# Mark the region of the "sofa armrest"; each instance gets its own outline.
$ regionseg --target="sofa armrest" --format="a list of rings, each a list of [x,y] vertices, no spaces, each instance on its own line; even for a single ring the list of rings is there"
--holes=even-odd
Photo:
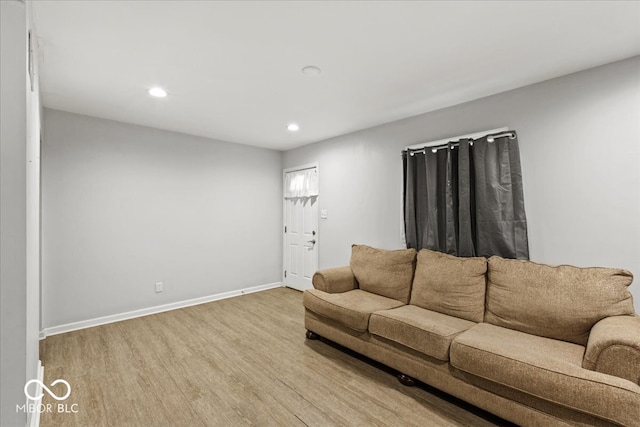
[[[632,381],[636,384],[640,384],[640,316],[613,316],[600,320],[591,330],[583,360],[583,368],[616,376]]]
[[[358,287],[355,277],[352,272],[351,268],[347,266],[348,267],[342,267],[322,270],[315,273],[312,279],[312,281],[314,288],[329,293],[340,293],[355,289]]]

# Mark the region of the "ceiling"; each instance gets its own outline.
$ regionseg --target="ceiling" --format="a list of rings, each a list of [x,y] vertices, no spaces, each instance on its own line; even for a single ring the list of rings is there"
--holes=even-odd
[[[466,2],[372,1],[279,1],[233,2],[159,1],[34,1],[32,11],[40,49],[40,80],[43,105],[51,108],[260,147],[285,150],[567,74],[640,54],[640,2],[601,1]],[[167,89],[167,98],[152,98],[146,91],[155,85]],[[307,76],[300,71],[310,64],[321,68],[321,75]],[[293,133],[285,128],[291,122],[299,123],[300,131]]]

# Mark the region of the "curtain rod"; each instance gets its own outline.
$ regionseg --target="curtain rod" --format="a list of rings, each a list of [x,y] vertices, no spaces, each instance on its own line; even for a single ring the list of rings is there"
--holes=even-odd
[[[408,147],[401,152],[406,152],[413,157],[417,153],[426,153],[426,150],[429,149],[434,153],[439,150],[448,148],[453,149],[458,146],[459,146],[459,142],[463,139],[471,139],[470,146],[473,146],[474,141],[487,136],[487,142],[491,143],[495,141],[496,138],[507,137],[510,139],[515,139],[516,136],[514,131],[508,131],[493,135],[490,134],[482,136],[478,138],[473,139],[469,138],[462,138],[441,144],[435,145],[428,145],[421,148],[413,149]]]
[[[499,128],[489,129],[471,133],[462,135],[453,135],[442,139],[429,141],[420,142],[415,144],[404,147],[406,149],[420,149],[425,147],[438,146],[445,144],[452,141],[457,141],[463,139],[476,139],[487,135],[500,133],[510,131],[509,127],[505,126]]]

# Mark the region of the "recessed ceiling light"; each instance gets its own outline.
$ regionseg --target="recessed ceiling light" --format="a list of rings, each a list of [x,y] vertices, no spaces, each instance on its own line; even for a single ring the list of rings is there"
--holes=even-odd
[[[167,92],[163,89],[159,87],[155,87],[148,90],[149,94],[155,97],[157,97],[162,98],[167,96]]]
[[[292,132],[295,132],[299,130],[299,125],[295,123],[291,123],[287,125],[287,129]]]
[[[311,66],[306,66],[302,69],[302,73],[309,76],[316,76],[321,74],[321,70],[320,68],[316,66],[310,65]]]

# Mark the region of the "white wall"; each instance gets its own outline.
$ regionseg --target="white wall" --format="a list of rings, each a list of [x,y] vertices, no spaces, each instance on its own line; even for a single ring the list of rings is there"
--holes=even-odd
[[[42,160],[43,327],[47,328],[114,314],[281,281],[281,238],[280,227],[282,220],[281,153],[144,127],[45,109]],[[155,294],[155,284],[158,280],[164,282],[164,293]]]
[[[27,244],[26,175],[27,151],[26,58],[26,31],[27,25],[25,5],[17,1],[0,1],[0,161],[0,338],[0,426],[16,426],[25,425],[27,418],[25,413],[16,412],[16,405],[26,404],[23,389],[27,376],[32,369],[26,364],[27,350],[27,332],[26,315],[27,299],[26,280],[27,265],[26,256]]]
[[[401,193],[402,165],[400,152],[403,147],[421,142],[506,126],[518,131],[520,144],[531,259],[544,263],[620,267],[632,271],[637,278],[630,288],[634,296],[636,311],[640,310],[640,56],[630,59],[351,134],[286,152],[283,157],[284,167],[319,161],[320,167],[320,209],[328,209],[328,218],[320,221],[320,268],[348,265],[351,243],[363,243],[386,248],[401,248]]]

